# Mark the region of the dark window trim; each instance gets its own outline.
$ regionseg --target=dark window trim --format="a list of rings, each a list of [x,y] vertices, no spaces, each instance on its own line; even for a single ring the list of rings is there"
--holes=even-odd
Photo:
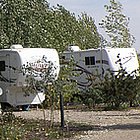
[[[95,56],[88,56],[90,57],[85,57],[85,65],[95,65]]]
[[[0,61],[0,71],[5,71],[5,61]]]

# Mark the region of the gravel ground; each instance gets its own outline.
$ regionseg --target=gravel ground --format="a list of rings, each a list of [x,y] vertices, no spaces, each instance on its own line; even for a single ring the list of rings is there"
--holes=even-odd
[[[70,140],[78,140],[140,140],[140,109],[130,109],[132,110],[120,111],[83,111],[69,110],[65,110],[64,114],[65,114],[64,118],[68,125],[70,121],[71,122],[85,124],[83,128],[82,134],[75,137]],[[28,111],[24,111],[14,112],[15,116],[20,116],[27,119],[43,119],[43,111],[38,109],[39,110],[32,110],[32,109]],[[54,117],[54,121],[56,122],[60,122],[60,111],[56,110],[57,111],[53,111],[53,116],[50,110],[45,110],[45,115],[47,120],[50,120],[52,116]]]

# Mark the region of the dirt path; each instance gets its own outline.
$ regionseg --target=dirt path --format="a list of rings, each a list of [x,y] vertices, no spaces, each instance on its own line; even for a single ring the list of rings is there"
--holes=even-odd
[[[65,110],[65,120],[67,123],[68,126],[69,122],[73,122],[77,123],[84,124],[83,127],[82,134],[75,137],[73,140],[80,140],[78,139],[85,140],[140,140],[140,110],[138,109],[130,109],[132,110],[122,111],[97,111],[99,112],[93,111],[81,111],[69,110]],[[25,111],[15,112],[13,113],[17,116],[20,116],[24,118],[31,119],[43,119],[43,111],[41,110],[28,110],[30,111]],[[55,123],[56,122],[60,122],[60,111],[55,111],[53,113]],[[49,110],[45,110],[46,119],[49,120],[51,119],[51,111]]]

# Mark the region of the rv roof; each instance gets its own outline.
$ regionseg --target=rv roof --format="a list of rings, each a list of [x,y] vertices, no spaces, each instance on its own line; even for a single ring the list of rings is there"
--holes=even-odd
[[[63,53],[74,53],[72,52],[77,53],[81,52],[94,51],[100,51],[99,47],[98,49],[96,49],[90,48],[92,49],[83,50],[71,51],[66,51]]]
[[[116,51],[114,52],[118,51],[118,52],[127,50],[131,50],[135,51],[135,48],[118,48],[104,47],[106,48],[101,48],[93,49],[93,48],[85,50],[71,51],[66,51],[64,52],[65,54],[70,53],[79,53],[92,51],[97,52],[103,50],[107,52],[111,52],[114,51],[112,52]]]
[[[14,49],[22,49],[23,48],[22,45],[16,44],[17,45],[13,45],[9,48]]]

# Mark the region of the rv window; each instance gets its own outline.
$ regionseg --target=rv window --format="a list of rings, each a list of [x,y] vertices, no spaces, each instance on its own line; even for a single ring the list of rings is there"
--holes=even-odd
[[[100,63],[100,60],[97,60],[96,63]]]
[[[95,57],[93,56],[89,57],[85,57],[85,65],[95,65]]]
[[[85,57],[85,65],[90,65],[90,62],[89,57]]]
[[[95,65],[95,57],[93,56],[91,57],[90,58],[90,65]]]
[[[106,60],[102,60],[102,63],[105,64],[109,65],[108,61]]]
[[[65,59],[65,56],[62,56],[62,59]]]
[[[5,71],[5,61],[0,61],[0,71]]]

